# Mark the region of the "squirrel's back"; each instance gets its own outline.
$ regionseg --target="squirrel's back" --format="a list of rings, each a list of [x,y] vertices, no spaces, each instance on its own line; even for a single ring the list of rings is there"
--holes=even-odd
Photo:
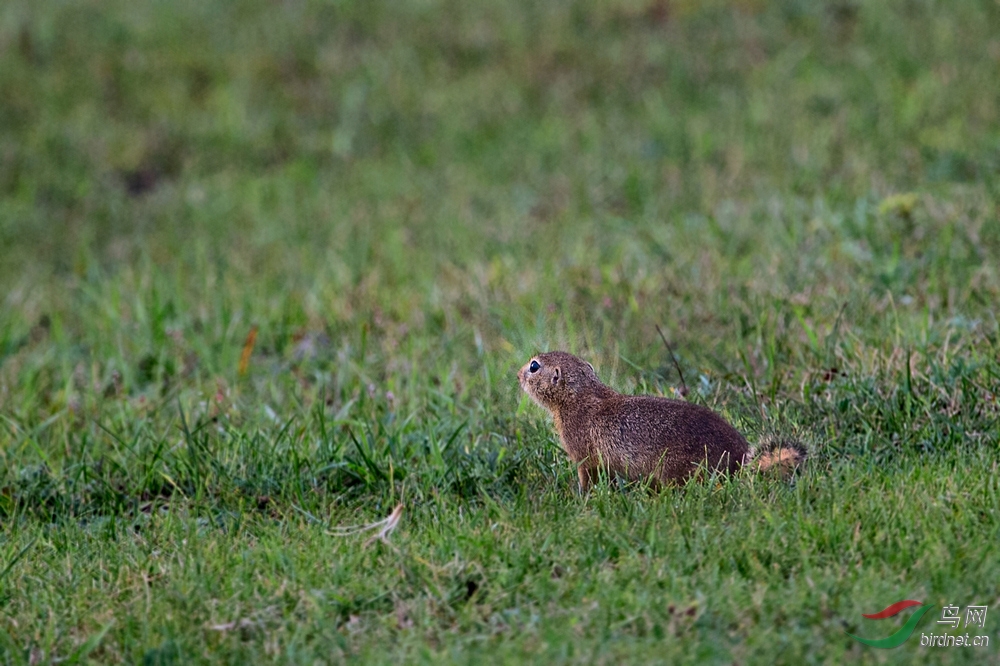
[[[682,482],[704,465],[713,470],[736,472],[749,452],[749,445],[741,435],[721,417],[710,409],[684,401],[648,396],[626,396],[617,394],[602,400],[596,409],[570,410],[561,418],[561,437],[567,450],[584,452],[602,467],[633,480],[652,477],[663,483]]]

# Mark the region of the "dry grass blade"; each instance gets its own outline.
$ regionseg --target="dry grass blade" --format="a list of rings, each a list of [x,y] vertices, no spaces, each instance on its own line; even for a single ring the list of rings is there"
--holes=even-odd
[[[255,621],[245,618],[239,620],[225,623],[211,625],[207,626],[209,630],[223,632],[231,631],[235,629],[245,629],[257,626]]]
[[[681,384],[681,388],[678,391],[682,397],[686,397],[689,392],[684,378],[683,373],[671,346],[667,340],[658,323],[655,328],[666,347],[673,363],[678,373]]]
[[[237,373],[241,376],[245,375],[248,369],[251,356],[255,345],[258,329],[255,324],[249,332],[244,344],[241,354]]]
[[[378,529],[378,532],[371,536],[365,543],[365,548],[375,541],[381,541],[388,544],[388,537],[397,526],[401,517],[404,505],[400,502],[386,518],[369,524],[339,527],[332,528],[326,532],[333,536],[349,536]]]

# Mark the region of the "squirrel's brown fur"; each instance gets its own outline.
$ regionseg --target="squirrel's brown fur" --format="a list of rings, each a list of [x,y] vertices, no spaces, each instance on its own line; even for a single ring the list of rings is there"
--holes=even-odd
[[[620,394],[603,384],[590,364],[568,353],[557,351],[536,355],[517,373],[522,390],[551,413],[563,447],[578,469],[581,490],[587,490],[596,480],[600,469],[632,481],[649,479],[656,485],[683,484],[701,467],[734,474],[743,464],[751,464],[761,470],[774,468],[789,476],[804,459],[805,450],[797,443],[785,442],[757,455],[741,434],[717,414],[708,408],[683,401],[651,396],[628,396]]]

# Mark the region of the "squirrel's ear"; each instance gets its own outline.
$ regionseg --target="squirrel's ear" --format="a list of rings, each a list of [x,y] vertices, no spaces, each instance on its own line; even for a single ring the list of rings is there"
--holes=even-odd
[[[557,366],[552,369],[552,384],[556,384],[559,382],[561,375],[561,369]]]

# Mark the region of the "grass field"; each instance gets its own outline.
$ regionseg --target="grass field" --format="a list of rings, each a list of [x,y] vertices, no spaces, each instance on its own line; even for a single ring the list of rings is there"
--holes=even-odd
[[[1000,91],[1000,5],[991,0],[858,2],[649,0],[470,2],[8,0],[0,5],[0,663],[418,662],[671,663],[996,663],[1000,658]],[[800,437],[813,457],[795,484],[748,476],[657,493],[606,482],[582,497],[545,413],[520,395],[514,372],[537,350],[565,349],[590,359],[606,382],[624,392],[671,395],[681,382],[655,326],[673,345],[693,400],[716,408],[755,441],[770,432]],[[988,648],[926,648],[917,644],[946,606],[987,605]],[[936,604],[911,640],[893,651],[864,647],[844,632],[880,639],[904,625],[908,613],[881,622],[861,619],[902,598]],[[387,543],[337,529],[382,520],[400,503],[403,512]]]

